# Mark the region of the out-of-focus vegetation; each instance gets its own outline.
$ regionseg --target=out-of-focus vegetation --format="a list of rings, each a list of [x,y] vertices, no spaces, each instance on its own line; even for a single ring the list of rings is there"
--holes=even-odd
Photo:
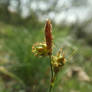
[[[32,53],[32,44],[36,42],[40,42],[43,41],[44,37],[44,26],[45,22],[41,22],[38,16],[39,14],[36,14],[32,9],[31,14],[31,15],[24,19],[20,16],[20,10],[18,10],[19,13],[12,12],[8,11],[9,2],[7,2],[12,0],[1,0],[0,9],[0,92],[43,92],[43,91],[47,92],[49,87],[49,80],[50,72],[48,56],[47,58],[40,58],[35,57]],[[91,22],[91,18],[85,21],[80,23],[78,21],[72,24],[64,24],[64,22],[62,22],[58,25],[56,25],[54,21],[52,21],[53,29],[52,31],[53,35],[53,41],[55,45],[54,48],[54,54],[60,49],[58,48],[63,48],[66,57],[68,62],[65,66],[63,70],[59,73],[55,83],[54,92],[88,92],[92,92],[92,67],[91,69],[92,63],[92,32],[91,27],[92,23]],[[54,11],[54,7],[51,7],[45,12]],[[73,51],[75,51],[75,53],[71,57]],[[44,14],[45,13],[39,10],[39,12],[38,13],[40,12]],[[54,2],[52,6],[57,3]],[[74,1],[72,5],[75,5]],[[1,3],[4,1],[5,1],[5,3]],[[78,5],[78,2],[75,4]],[[17,4],[20,6],[20,3]],[[21,8],[16,7],[19,9]],[[85,7],[85,2],[84,5]]]

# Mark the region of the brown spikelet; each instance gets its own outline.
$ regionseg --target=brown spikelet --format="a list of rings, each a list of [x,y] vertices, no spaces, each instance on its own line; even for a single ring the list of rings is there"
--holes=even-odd
[[[47,19],[45,27],[45,36],[47,47],[47,48],[49,51],[49,55],[53,54],[52,53],[52,26],[49,19],[48,21]]]

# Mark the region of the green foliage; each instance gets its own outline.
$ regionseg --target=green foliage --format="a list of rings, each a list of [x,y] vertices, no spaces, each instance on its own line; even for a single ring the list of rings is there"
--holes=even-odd
[[[43,34],[44,29],[43,28],[43,23],[41,26],[40,23],[36,26],[32,24],[28,25],[27,24],[27,28],[22,26],[18,26],[8,25],[1,23],[0,24],[0,57],[4,58],[0,61],[0,67],[4,67],[7,71],[7,73],[0,72],[1,77],[0,78],[0,92],[12,92],[13,90],[17,90],[14,92],[42,92],[48,88],[49,86],[49,72],[50,70],[48,64],[49,66],[48,58],[36,58],[32,53],[32,45],[33,43],[43,41],[44,33]],[[71,39],[67,41],[67,37],[69,36],[70,28],[68,27],[62,28],[62,29],[55,26],[54,25],[53,31],[54,39],[55,37],[54,44],[56,45],[55,49],[53,53],[55,54],[58,49],[59,48],[64,47],[66,52],[65,54],[69,56],[72,52],[71,48],[72,48],[75,46],[79,48],[79,49],[75,55],[74,54],[73,58],[68,61],[71,64],[68,64],[63,68],[68,69],[69,66],[76,65],[81,66],[87,73],[91,78],[92,76],[91,69],[92,63],[90,62],[91,60],[91,47],[87,47],[86,44],[83,49],[82,45],[77,40],[73,40],[73,42]],[[75,90],[81,92],[91,92],[92,88],[92,83],[89,83],[77,81],[77,77],[66,80],[64,79],[65,77],[65,73],[67,72],[61,70],[61,71],[58,75],[57,80],[55,84],[55,92],[61,92],[62,89],[63,91],[64,92],[71,92],[71,90]],[[66,42],[69,43],[73,44],[69,48],[68,45],[66,47],[62,45]],[[12,87],[9,83],[9,80],[7,80],[6,76],[8,76],[12,83]],[[9,86],[7,89],[5,86],[7,83]],[[24,82],[21,85],[20,81]],[[7,62],[5,62],[4,61],[5,58]],[[14,77],[10,76],[12,75],[16,77]],[[4,63],[2,63],[3,61]],[[72,61],[72,65],[71,63]],[[16,84],[15,82],[16,80]],[[8,73],[10,74],[7,74]]]

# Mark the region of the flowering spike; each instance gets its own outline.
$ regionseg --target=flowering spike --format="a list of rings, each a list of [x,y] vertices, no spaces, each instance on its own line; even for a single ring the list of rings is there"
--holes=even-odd
[[[50,20],[48,20],[46,21],[45,30],[45,36],[47,47],[47,48],[49,51],[49,55],[53,54],[52,53],[52,26]]]
[[[51,61],[54,68],[54,72],[56,73],[60,71],[58,70],[63,67],[66,61],[64,54],[62,50],[62,47],[58,52],[56,56],[52,56],[52,61]],[[61,54],[62,51],[62,56]]]
[[[41,43],[37,43],[32,46],[32,52],[37,56],[48,56],[49,52],[49,49],[48,51],[47,46],[45,42]]]
[[[45,26],[45,42],[39,43],[34,44],[32,47],[32,53],[33,51],[34,55],[39,56],[49,56],[50,60],[51,75],[51,80],[50,85],[49,92],[51,92],[52,88],[53,87],[56,75],[59,71],[61,67],[62,68],[63,67],[66,61],[66,59],[62,50],[62,47],[54,57],[52,54],[52,44],[53,46],[52,41],[52,26],[50,20],[47,20]]]

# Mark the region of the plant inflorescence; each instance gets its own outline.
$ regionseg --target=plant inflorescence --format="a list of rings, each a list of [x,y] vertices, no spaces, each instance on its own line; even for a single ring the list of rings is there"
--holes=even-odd
[[[61,48],[60,49],[54,57],[53,52],[53,46],[52,31],[52,26],[50,20],[48,20],[46,21],[45,30],[45,42],[39,43],[34,44],[32,47],[32,51],[35,55],[36,56],[43,56],[41,57],[46,56],[48,56],[50,60],[50,64],[51,74],[51,78],[49,92],[51,92],[54,84],[55,79],[57,74],[64,65],[66,61],[64,54]]]

